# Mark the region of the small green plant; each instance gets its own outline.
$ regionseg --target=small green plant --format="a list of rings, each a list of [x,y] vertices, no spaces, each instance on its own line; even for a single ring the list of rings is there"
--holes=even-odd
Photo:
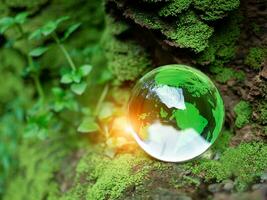
[[[266,49],[257,47],[253,48],[250,48],[249,52],[246,58],[245,59],[245,64],[250,66],[251,68],[256,69],[260,69],[262,66],[265,59],[266,59],[267,53]]]
[[[51,21],[47,23],[43,26],[36,30],[29,36],[29,40],[38,40],[48,38],[52,38],[56,44],[63,54],[70,67],[70,68],[64,71],[61,76],[60,83],[70,85],[70,89],[73,93],[77,95],[81,95],[86,91],[87,85],[85,78],[89,75],[92,69],[92,66],[88,64],[85,64],[79,67],[77,67],[75,63],[71,57],[68,51],[63,44],[66,39],[68,39],[71,34],[80,27],[81,23],[76,23],[69,26],[64,32],[63,37],[60,38],[57,33],[57,31],[59,28],[60,24],[69,19],[69,17],[62,17],[55,21]],[[98,101],[96,108],[94,112],[88,111],[84,111],[84,118],[78,129],[79,132],[94,132],[100,129],[101,131],[98,118],[101,107],[105,108],[103,102],[107,94],[108,90],[108,85],[106,85],[103,90],[101,95]],[[53,91],[58,98],[60,102],[56,103],[54,110],[61,110],[65,107],[74,107],[69,105],[74,103],[63,103],[60,99],[67,95],[71,96],[59,88],[54,88]],[[110,80],[109,73],[102,73],[99,80],[101,84],[105,83]],[[41,54],[47,49],[44,47],[40,47],[35,50]]]
[[[28,20],[28,13],[24,12],[12,17],[6,17],[0,20],[0,31],[2,34],[9,29],[14,28],[18,29],[20,36],[15,40],[24,40],[27,45],[28,52],[26,53],[28,64],[24,71],[24,77],[31,77],[34,83],[38,95],[38,99],[33,107],[28,111],[27,120],[27,124],[25,130],[25,137],[30,137],[37,136],[42,139],[46,138],[49,134],[49,127],[59,127],[53,125],[57,122],[55,122],[56,113],[60,112],[66,109],[77,111],[78,105],[75,101],[75,96],[61,87],[57,86],[51,87],[52,95],[46,94],[43,83],[41,85],[40,77],[42,74],[42,68],[37,60],[49,50],[49,45],[42,45],[32,48],[31,40],[44,40],[48,38],[52,38],[62,52],[66,60],[69,64],[71,70],[64,70],[61,78],[60,83],[65,84],[69,84],[72,92],[77,95],[83,94],[87,86],[85,78],[92,70],[92,65],[87,64],[77,67],[63,43],[65,41],[81,26],[81,23],[74,23],[66,28],[62,37],[58,37],[57,32],[61,24],[67,20],[69,20],[69,17],[62,17],[56,20],[47,22],[46,24],[31,33],[25,32],[23,26]]]
[[[24,12],[20,13],[13,17],[4,17],[1,19],[0,20],[0,33],[2,34],[10,28],[15,27],[17,27],[20,31],[21,29],[21,25],[25,23],[27,20],[28,14],[27,12]]]
[[[73,24],[66,29],[62,38],[61,38],[57,35],[57,31],[60,25],[60,24],[69,19],[69,17],[65,16],[67,17],[62,17],[54,21],[50,21],[29,35],[29,40],[33,40],[34,39],[36,40],[45,38],[50,37],[53,39],[62,52],[70,66],[71,70],[66,71],[62,76],[61,81],[61,83],[66,84],[71,84],[70,88],[75,94],[79,95],[83,94],[87,86],[87,85],[83,78],[87,76],[90,72],[93,66],[86,64],[78,68],[75,64],[69,53],[65,47],[63,43],[64,41],[70,37],[70,35],[80,27],[81,23],[77,23]],[[30,52],[34,55],[39,56],[43,54],[47,49],[46,47],[39,47]]]
[[[249,123],[251,116],[252,112],[252,108],[250,104],[249,103],[244,101],[240,101],[234,108],[234,111],[236,115],[236,119],[235,123],[236,127],[241,128],[246,124]]]

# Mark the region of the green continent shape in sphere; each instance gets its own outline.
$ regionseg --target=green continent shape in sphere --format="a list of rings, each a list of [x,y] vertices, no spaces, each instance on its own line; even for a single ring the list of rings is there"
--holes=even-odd
[[[207,150],[215,141],[218,137],[223,125],[224,117],[224,108],[223,101],[218,90],[208,76],[207,76],[197,69],[183,65],[169,65],[157,68],[147,73],[138,81],[133,89],[130,99],[128,109],[129,119],[132,129],[132,133],[138,144],[150,155],[160,160],[174,162],[180,162],[192,159],[198,156]]]
[[[206,126],[208,122],[204,117],[200,115],[199,111],[194,105],[189,103],[185,103],[186,107],[186,109],[184,110],[180,109],[175,110],[174,113],[177,125],[179,127],[182,129],[190,128],[194,128],[198,133],[202,133],[203,130]]]

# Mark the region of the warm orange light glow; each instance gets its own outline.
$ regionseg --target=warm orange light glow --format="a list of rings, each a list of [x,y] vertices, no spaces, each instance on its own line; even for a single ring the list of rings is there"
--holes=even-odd
[[[133,130],[126,116],[121,116],[119,117],[118,117],[112,121],[111,128],[109,132],[109,135],[107,140],[106,143],[108,147],[113,149],[114,152],[114,149],[116,153],[123,151],[132,152],[136,151],[137,146],[134,138],[132,134]]]
[[[113,137],[122,137],[128,140],[128,141],[132,141],[134,140],[132,136],[133,130],[130,123],[129,122],[127,117],[126,116],[122,116],[117,118],[112,122],[111,132],[110,130],[110,135]]]
[[[126,117],[122,116],[124,117],[119,117],[114,120],[112,126],[112,130],[120,132],[129,132],[127,131],[127,127],[129,127],[130,126],[128,121],[127,117]]]
[[[132,135],[134,131],[131,125],[129,123],[125,126],[125,130],[127,133]]]

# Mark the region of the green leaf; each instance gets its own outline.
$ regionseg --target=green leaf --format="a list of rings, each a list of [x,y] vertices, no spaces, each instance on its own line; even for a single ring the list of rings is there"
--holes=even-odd
[[[98,114],[99,119],[102,119],[100,120],[106,119],[112,116],[114,112],[115,108],[114,110],[114,104],[110,102],[104,102],[102,105],[100,110]]]
[[[63,97],[65,93],[63,89],[58,87],[53,87],[52,89],[52,93],[57,97]]]
[[[91,71],[92,70],[92,66],[90,65],[83,65],[83,67],[82,65],[80,69],[79,67],[79,71],[80,73],[83,77],[88,75]]]
[[[67,20],[70,18],[67,16],[63,16],[65,17],[62,17],[58,19],[55,21],[50,21],[41,28],[42,33],[44,36],[48,36],[49,35],[57,29],[60,23],[62,23],[62,22]]]
[[[31,73],[37,73],[40,69],[40,64],[37,62],[33,62],[33,64],[26,67],[23,73],[24,76],[26,76],[30,74]]]
[[[44,36],[48,36],[49,35],[57,29],[57,25],[56,22],[51,21],[49,22],[41,28],[41,32]]]
[[[77,70],[74,70],[70,71],[64,74],[61,79],[61,83],[67,84],[75,82],[73,83],[80,83],[82,78],[81,72],[80,72]]]
[[[34,32],[29,35],[28,39],[30,40],[34,39],[37,40],[41,38],[42,36],[42,30],[40,29],[35,30]]]
[[[48,49],[48,47],[40,47],[36,48],[31,51],[30,51],[29,55],[33,57],[38,57],[44,54]]]
[[[63,110],[65,106],[65,103],[60,101],[56,101],[55,103],[54,101],[53,108],[55,112],[59,112]]]
[[[73,70],[75,71],[72,71],[72,80],[76,83],[80,83],[82,78],[82,77],[81,73],[77,70]]]
[[[88,133],[95,132],[99,130],[99,127],[97,123],[96,123],[94,118],[92,117],[89,117],[85,118],[79,126],[78,129],[79,132],[84,133]]]
[[[81,25],[81,23],[77,23],[72,25],[65,31],[63,38],[62,37],[61,41],[64,41],[69,38],[70,35],[78,29]]]
[[[64,91],[63,89],[58,87],[54,87],[53,89],[52,87],[53,98],[51,102],[51,107],[55,112],[59,112],[63,110],[63,109],[67,109],[73,111],[77,111],[78,107],[78,105],[74,98],[74,94],[68,91]]]
[[[44,26],[38,29],[31,34],[30,33],[29,40],[35,39],[39,39],[43,36],[47,36],[54,32],[58,27],[59,24],[64,21],[70,18],[67,16],[59,18],[55,21],[51,21],[47,22]]]
[[[57,26],[64,21],[68,20],[71,18],[68,16],[64,16],[60,18],[55,21],[55,22]]]
[[[5,17],[1,19],[0,20],[0,26],[4,26],[9,25],[9,26],[13,25],[15,21],[14,22],[14,18],[10,17]]]
[[[79,95],[83,94],[87,86],[88,85],[84,82],[80,82],[82,83],[74,83],[71,85],[71,89],[75,94]]]
[[[20,24],[24,24],[26,21],[29,14],[26,12],[22,12],[16,15],[14,20],[15,20],[16,23]]]
[[[5,17],[1,19],[0,20],[0,33],[3,33],[9,28],[15,24],[15,22],[14,18],[10,17]]]
[[[60,82],[64,84],[68,84],[73,82],[72,75],[71,73],[67,73],[63,75],[60,81]]]

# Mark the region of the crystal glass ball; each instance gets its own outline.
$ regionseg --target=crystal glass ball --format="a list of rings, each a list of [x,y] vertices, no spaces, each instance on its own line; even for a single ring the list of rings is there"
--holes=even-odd
[[[195,158],[207,150],[215,141],[218,137],[223,125],[224,117],[224,106],[223,101],[217,89],[209,77],[198,70],[184,65],[167,65],[153,70],[144,75],[137,83],[133,89],[129,102],[128,108],[128,112],[132,135],[143,150],[153,157],[160,160],[170,162],[183,162]]]

